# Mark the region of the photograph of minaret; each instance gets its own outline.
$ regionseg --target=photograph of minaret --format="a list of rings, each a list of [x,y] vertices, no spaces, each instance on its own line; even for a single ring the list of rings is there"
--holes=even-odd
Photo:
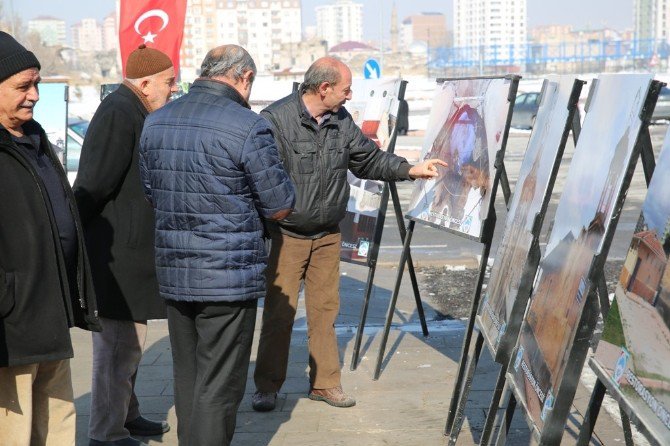
[[[576,384],[570,380],[562,382],[568,361],[575,346],[575,338],[586,298],[592,288],[589,276],[594,256],[602,252],[602,244],[609,229],[614,210],[625,180],[630,173],[629,167],[642,124],[640,117],[652,76],[651,75],[601,75],[593,88],[582,131],[574,153],[554,219],[554,226],[536,276],[528,312],[524,320],[510,371],[521,402],[540,431],[549,419],[564,422],[567,415],[565,405],[560,405],[560,410],[554,411],[556,399],[559,395],[572,400]],[[578,361],[573,361],[570,367],[582,369]]]
[[[479,323],[491,346],[496,352],[501,340],[507,332],[508,324],[521,284],[522,276],[527,265],[533,238],[539,235],[533,233],[537,217],[547,199],[547,192],[558,165],[575,106],[570,104],[575,86],[575,76],[552,76],[545,81],[536,121],[523,160],[508,213],[502,240],[495,255],[490,277],[479,313]],[[519,309],[521,316],[517,317],[516,328],[513,337],[518,333],[518,328],[525,306]],[[510,339],[507,348],[512,348],[516,339]],[[527,296],[531,290],[524,290]],[[581,82],[577,85],[581,90]]]

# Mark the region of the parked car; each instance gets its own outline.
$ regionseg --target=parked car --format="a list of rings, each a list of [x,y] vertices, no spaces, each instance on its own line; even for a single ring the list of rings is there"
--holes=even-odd
[[[514,106],[511,124],[512,127],[524,129],[531,129],[533,126],[539,106],[540,98],[540,92],[528,92],[518,94],[515,101]]]
[[[666,87],[662,87],[651,119],[652,121],[670,120],[670,88]]]
[[[68,172],[75,172],[78,170],[80,155],[85,135],[89,125],[89,121],[76,117],[68,116],[67,139],[67,160],[66,164]]]

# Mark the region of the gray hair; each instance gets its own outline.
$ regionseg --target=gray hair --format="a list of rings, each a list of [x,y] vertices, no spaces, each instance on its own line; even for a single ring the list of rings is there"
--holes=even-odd
[[[201,77],[211,78],[221,76],[228,77],[234,80],[240,80],[246,71],[251,70],[255,75],[257,71],[256,65],[252,58],[246,50],[240,46],[231,44],[217,47],[209,51],[205,57],[201,65]]]
[[[332,84],[337,84],[341,79],[341,74],[338,68],[338,62],[326,57],[318,60],[311,65],[305,74],[304,81],[301,87],[303,91],[308,91],[314,93],[318,92],[318,89],[321,84],[325,82]]]

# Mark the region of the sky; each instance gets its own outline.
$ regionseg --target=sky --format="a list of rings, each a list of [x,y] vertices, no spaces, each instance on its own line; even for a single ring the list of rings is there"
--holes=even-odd
[[[616,29],[632,28],[633,0],[564,0],[558,1],[536,0],[527,0],[529,27],[551,24],[570,24],[577,28],[599,28],[606,26]],[[100,20],[115,9],[116,0],[0,0],[4,5],[4,11],[11,10],[12,4],[16,13],[26,21],[40,15],[48,15],[65,19],[69,25],[89,16]],[[379,40],[382,19],[385,30],[389,28],[392,5],[395,0],[357,0],[364,4],[364,20],[365,26],[364,37],[369,40]],[[453,0],[396,0],[399,21],[412,14],[422,12],[440,12],[446,15],[448,29],[454,28],[451,21]],[[303,12],[303,26],[315,25],[315,6],[332,3],[333,0],[302,0]]]

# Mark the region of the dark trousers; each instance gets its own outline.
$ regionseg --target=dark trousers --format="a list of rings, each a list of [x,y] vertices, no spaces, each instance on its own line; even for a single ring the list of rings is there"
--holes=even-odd
[[[180,302],[167,300],[167,311],[170,341],[172,349],[176,415],[178,424],[178,438],[180,446],[216,446],[229,445],[234,433],[237,411],[244,394],[250,357],[257,307],[256,301],[226,303],[212,302]]]

